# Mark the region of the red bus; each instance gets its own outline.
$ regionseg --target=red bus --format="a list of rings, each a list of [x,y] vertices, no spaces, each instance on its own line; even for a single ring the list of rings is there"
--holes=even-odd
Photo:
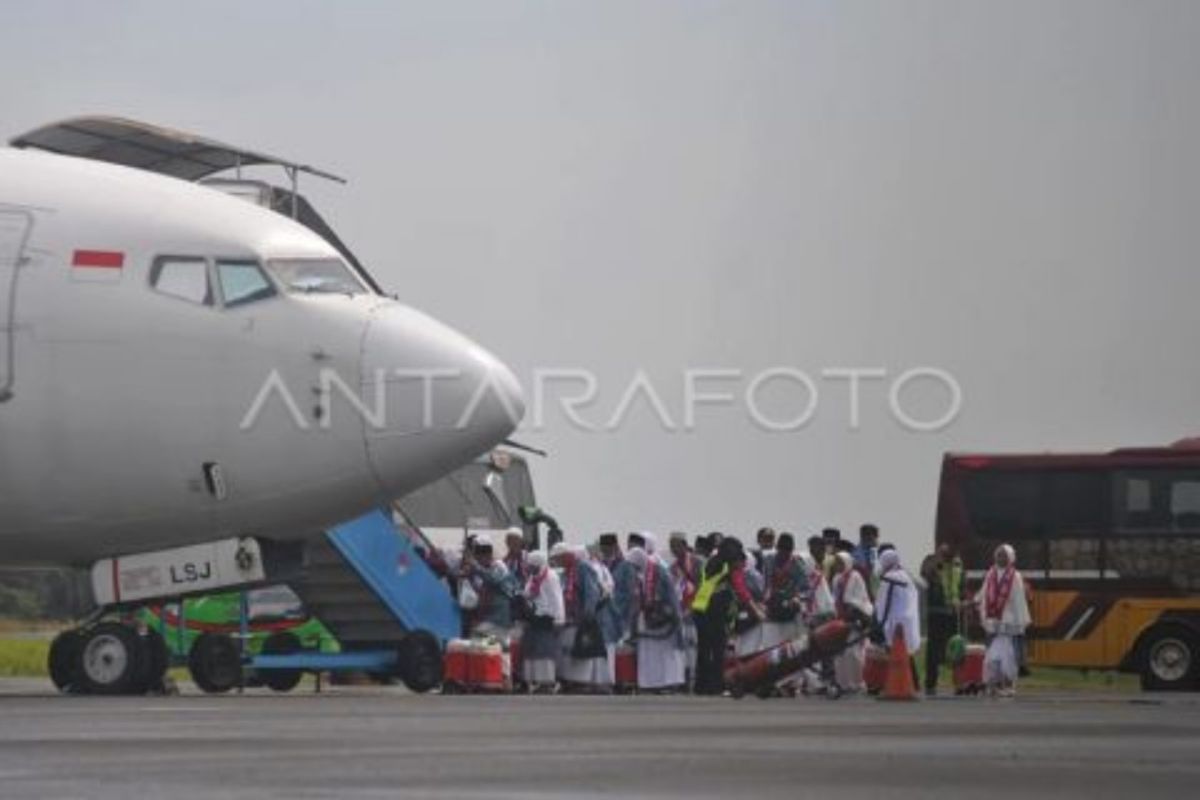
[[[1169,447],[1119,449],[1105,453],[1049,454],[947,454],[943,461],[937,510],[935,542],[948,544],[962,556],[970,590],[976,590],[997,546],[1006,542],[1015,547],[1019,566],[1031,585],[1032,626],[1027,638],[1030,664],[1127,671],[1139,674],[1144,690],[1200,689],[1200,440],[1185,440]]]

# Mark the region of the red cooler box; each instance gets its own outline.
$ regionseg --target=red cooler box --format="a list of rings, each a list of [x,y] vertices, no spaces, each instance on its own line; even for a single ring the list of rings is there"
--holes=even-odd
[[[637,650],[635,645],[623,644],[616,647],[615,660],[615,687],[618,691],[631,692],[636,690],[638,681],[637,658]]]
[[[963,660],[954,666],[953,677],[956,694],[975,694],[982,690],[983,686],[984,660],[986,649],[983,644],[968,644],[966,648]]]
[[[469,680],[469,655],[471,644],[469,640],[458,639],[448,641],[444,657],[443,687],[451,691],[465,687]]]
[[[471,644],[468,662],[468,683],[471,691],[502,692],[511,690],[511,676],[508,656],[499,642],[484,642],[476,641]]]

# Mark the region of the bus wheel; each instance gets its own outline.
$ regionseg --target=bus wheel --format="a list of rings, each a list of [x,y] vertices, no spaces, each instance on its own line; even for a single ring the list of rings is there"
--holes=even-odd
[[[294,689],[303,677],[300,669],[264,669],[257,672],[259,679],[273,691],[286,693]],[[287,632],[278,632],[270,635],[263,643],[261,651],[263,655],[289,655],[297,652],[302,648],[299,640],[294,634]]]
[[[409,690],[418,693],[428,692],[442,682],[443,672],[443,657],[440,643],[436,637],[427,631],[417,630],[406,635],[398,645],[397,664],[399,676]]]
[[[237,686],[242,676],[241,657],[236,644],[231,637],[222,634],[204,633],[196,638],[188,657],[188,667],[193,680],[200,689],[207,693],[224,693]]]
[[[1141,667],[1141,687],[1147,691],[1182,691],[1191,689],[1198,671],[1200,652],[1195,635],[1185,627],[1178,625],[1163,625],[1150,630],[1142,646]]]
[[[80,654],[83,638],[77,629],[69,629],[58,634],[51,643],[48,655],[48,671],[52,682],[59,691],[68,692],[78,689],[80,685]]]
[[[82,686],[88,693],[108,695],[127,694],[135,690],[139,677],[144,674],[146,655],[140,637],[132,628],[121,623],[107,622],[95,626],[83,634],[79,650],[79,674]]]

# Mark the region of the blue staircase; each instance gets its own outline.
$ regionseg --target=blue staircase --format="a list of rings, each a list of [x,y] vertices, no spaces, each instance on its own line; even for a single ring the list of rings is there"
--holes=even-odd
[[[346,649],[358,649],[395,643],[409,631],[426,630],[443,642],[461,635],[461,621],[459,609],[446,587],[427,566],[407,536],[397,530],[386,512],[374,511],[352,521],[336,526],[307,547],[304,577],[291,584],[308,611],[322,621]]]

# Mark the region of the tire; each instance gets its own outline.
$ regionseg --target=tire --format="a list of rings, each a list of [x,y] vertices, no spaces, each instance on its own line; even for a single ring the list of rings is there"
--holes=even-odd
[[[397,669],[399,676],[409,690],[418,693],[425,693],[436,687],[442,682],[443,672],[443,655],[439,640],[428,631],[418,630],[410,633],[403,638],[398,646],[397,661]]]
[[[264,684],[274,691],[284,693],[289,692],[297,686],[302,677],[302,671],[298,669],[265,669],[256,671],[259,679]],[[270,635],[263,643],[261,652],[266,655],[286,655],[296,653],[302,649],[301,642],[294,634],[287,632],[277,632]]]
[[[79,630],[71,629],[59,633],[51,642],[47,661],[48,673],[53,684],[60,692],[70,692],[80,688],[80,655],[83,638]]]
[[[1200,641],[1195,633],[1188,628],[1177,624],[1164,624],[1151,629],[1140,647],[1139,665],[1142,689],[1146,691],[1188,691],[1194,688],[1200,672]]]
[[[131,627],[120,623],[107,622],[99,624],[83,633],[78,657],[80,686],[86,693],[102,695],[132,694],[145,670],[147,657],[141,638]]]
[[[225,693],[239,684],[242,679],[241,655],[236,644],[231,637],[221,634],[205,633],[197,637],[189,654],[188,666],[193,680],[200,689],[207,693]]]

